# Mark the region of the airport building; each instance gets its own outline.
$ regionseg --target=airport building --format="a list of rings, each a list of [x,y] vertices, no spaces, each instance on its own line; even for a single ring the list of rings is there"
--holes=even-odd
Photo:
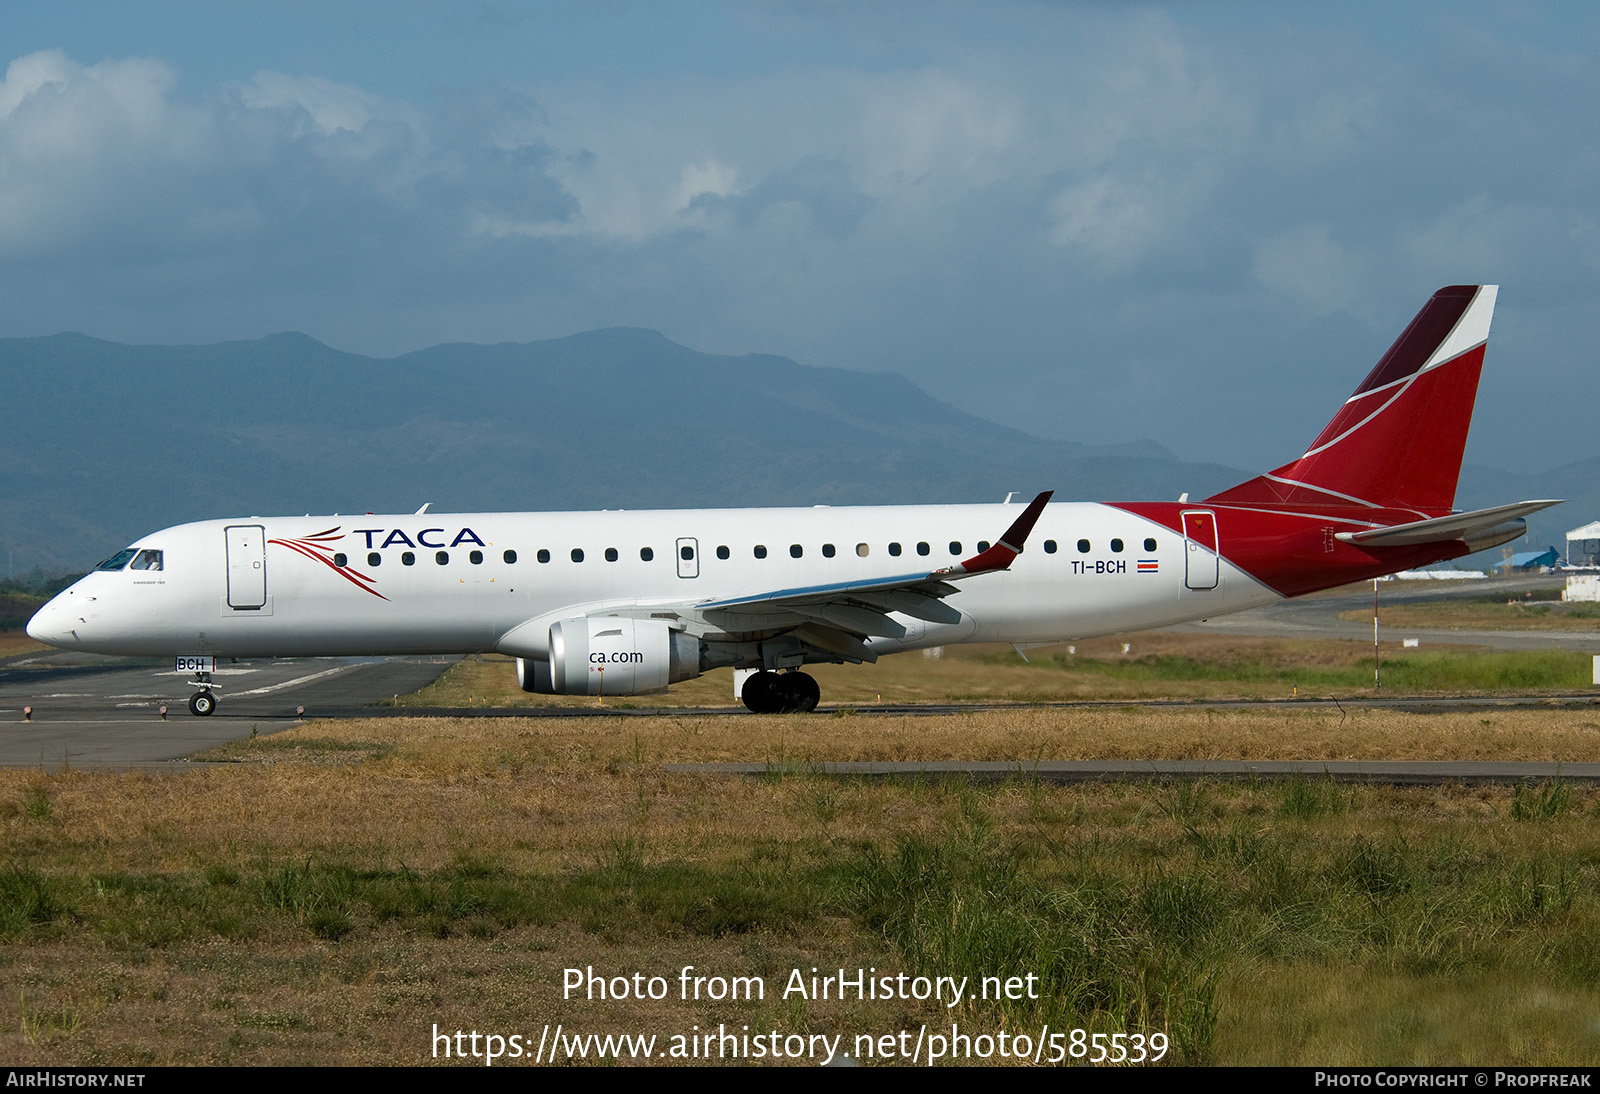
[[[1600,520],[1569,531],[1566,536],[1567,546],[1567,566],[1575,568],[1600,568]],[[1600,573],[1569,573],[1563,599],[1568,601],[1585,602],[1600,602]]]

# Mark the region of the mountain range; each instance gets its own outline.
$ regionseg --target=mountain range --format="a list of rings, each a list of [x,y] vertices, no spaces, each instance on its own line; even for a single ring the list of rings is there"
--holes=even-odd
[[[613,328],[533,343],[445,344],[386,360],[342,352],[299,333],[205,346],[130,346],[73,334],[0,340],[0,388],[6,396],[0,452],[0,562],[4,575],[82,569],[133,539],[165,525],[215,517],[298,513],[410,512],[429,502],[434,512],[986,501],[1053,487],[1061,500],[1203,497],[1256,473],[1179,459],[1151,440],[1100,447],[1040,439],[969,415],[896,375],[806,366],[776,355],[706,355],[643,329]],[[1585,498],[1584,508],[1562,507],[1533,527],[1540,546],[1600,511],[1593,458],[1537,477],[1471,468],[1464,472],[1459,506],[1470,507],[1534,497]]]

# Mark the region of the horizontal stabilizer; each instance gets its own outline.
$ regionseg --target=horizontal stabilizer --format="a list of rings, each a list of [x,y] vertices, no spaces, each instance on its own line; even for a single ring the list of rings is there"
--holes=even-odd
[[[1522,518],[1531,513],[1562,503],[1558,500],[1534,500],[1365,531],[1337,533],[1335,539],[1362,546],[1392,547],[1459,540],[1471,542],[1515,521],[1520,527]],[[1482,549],[1495,543],[1484,543],[1476,549]]]

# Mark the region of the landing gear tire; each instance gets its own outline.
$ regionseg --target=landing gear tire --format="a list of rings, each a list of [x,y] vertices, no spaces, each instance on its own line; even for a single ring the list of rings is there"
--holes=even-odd
[[[778,674],[768,671],[760,671],[752,674],[746,678],[741,690],[741,700],[750,712],[760,714],[779,712],[778,690],[780,679]]]
[[[751,712],[760,714],[809,712],[815,709],[820,699],[820,689],[814,678],[804,672],[792,672],[781,675],[770,671],[762,671],[748,676],[741,690],[741,699]]]
[[[805,672],[790,672],[779,678],[780,692],[784,698],[783,712],[795,712],[808,713],[814,711],[820,699],[820,688],[815,679]]]
[[[191,714],[197,716],[209,716],[215,711],[217,703],[214,695],[208,691],[200,691],[191,695],[188,704]]]

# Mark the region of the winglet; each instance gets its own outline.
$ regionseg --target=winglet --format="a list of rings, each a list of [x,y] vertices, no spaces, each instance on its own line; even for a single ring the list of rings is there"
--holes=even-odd
[[[1053,491],[1046,491],[1037,495],[1022,514],[1017,518],[1002,536],[1000,541],[978,554],[954,566],[935,572],[939,576],[971,575],[980,573],[1007,569],[1023,549],[1026,541],[1043,509],[1053,495]]]

